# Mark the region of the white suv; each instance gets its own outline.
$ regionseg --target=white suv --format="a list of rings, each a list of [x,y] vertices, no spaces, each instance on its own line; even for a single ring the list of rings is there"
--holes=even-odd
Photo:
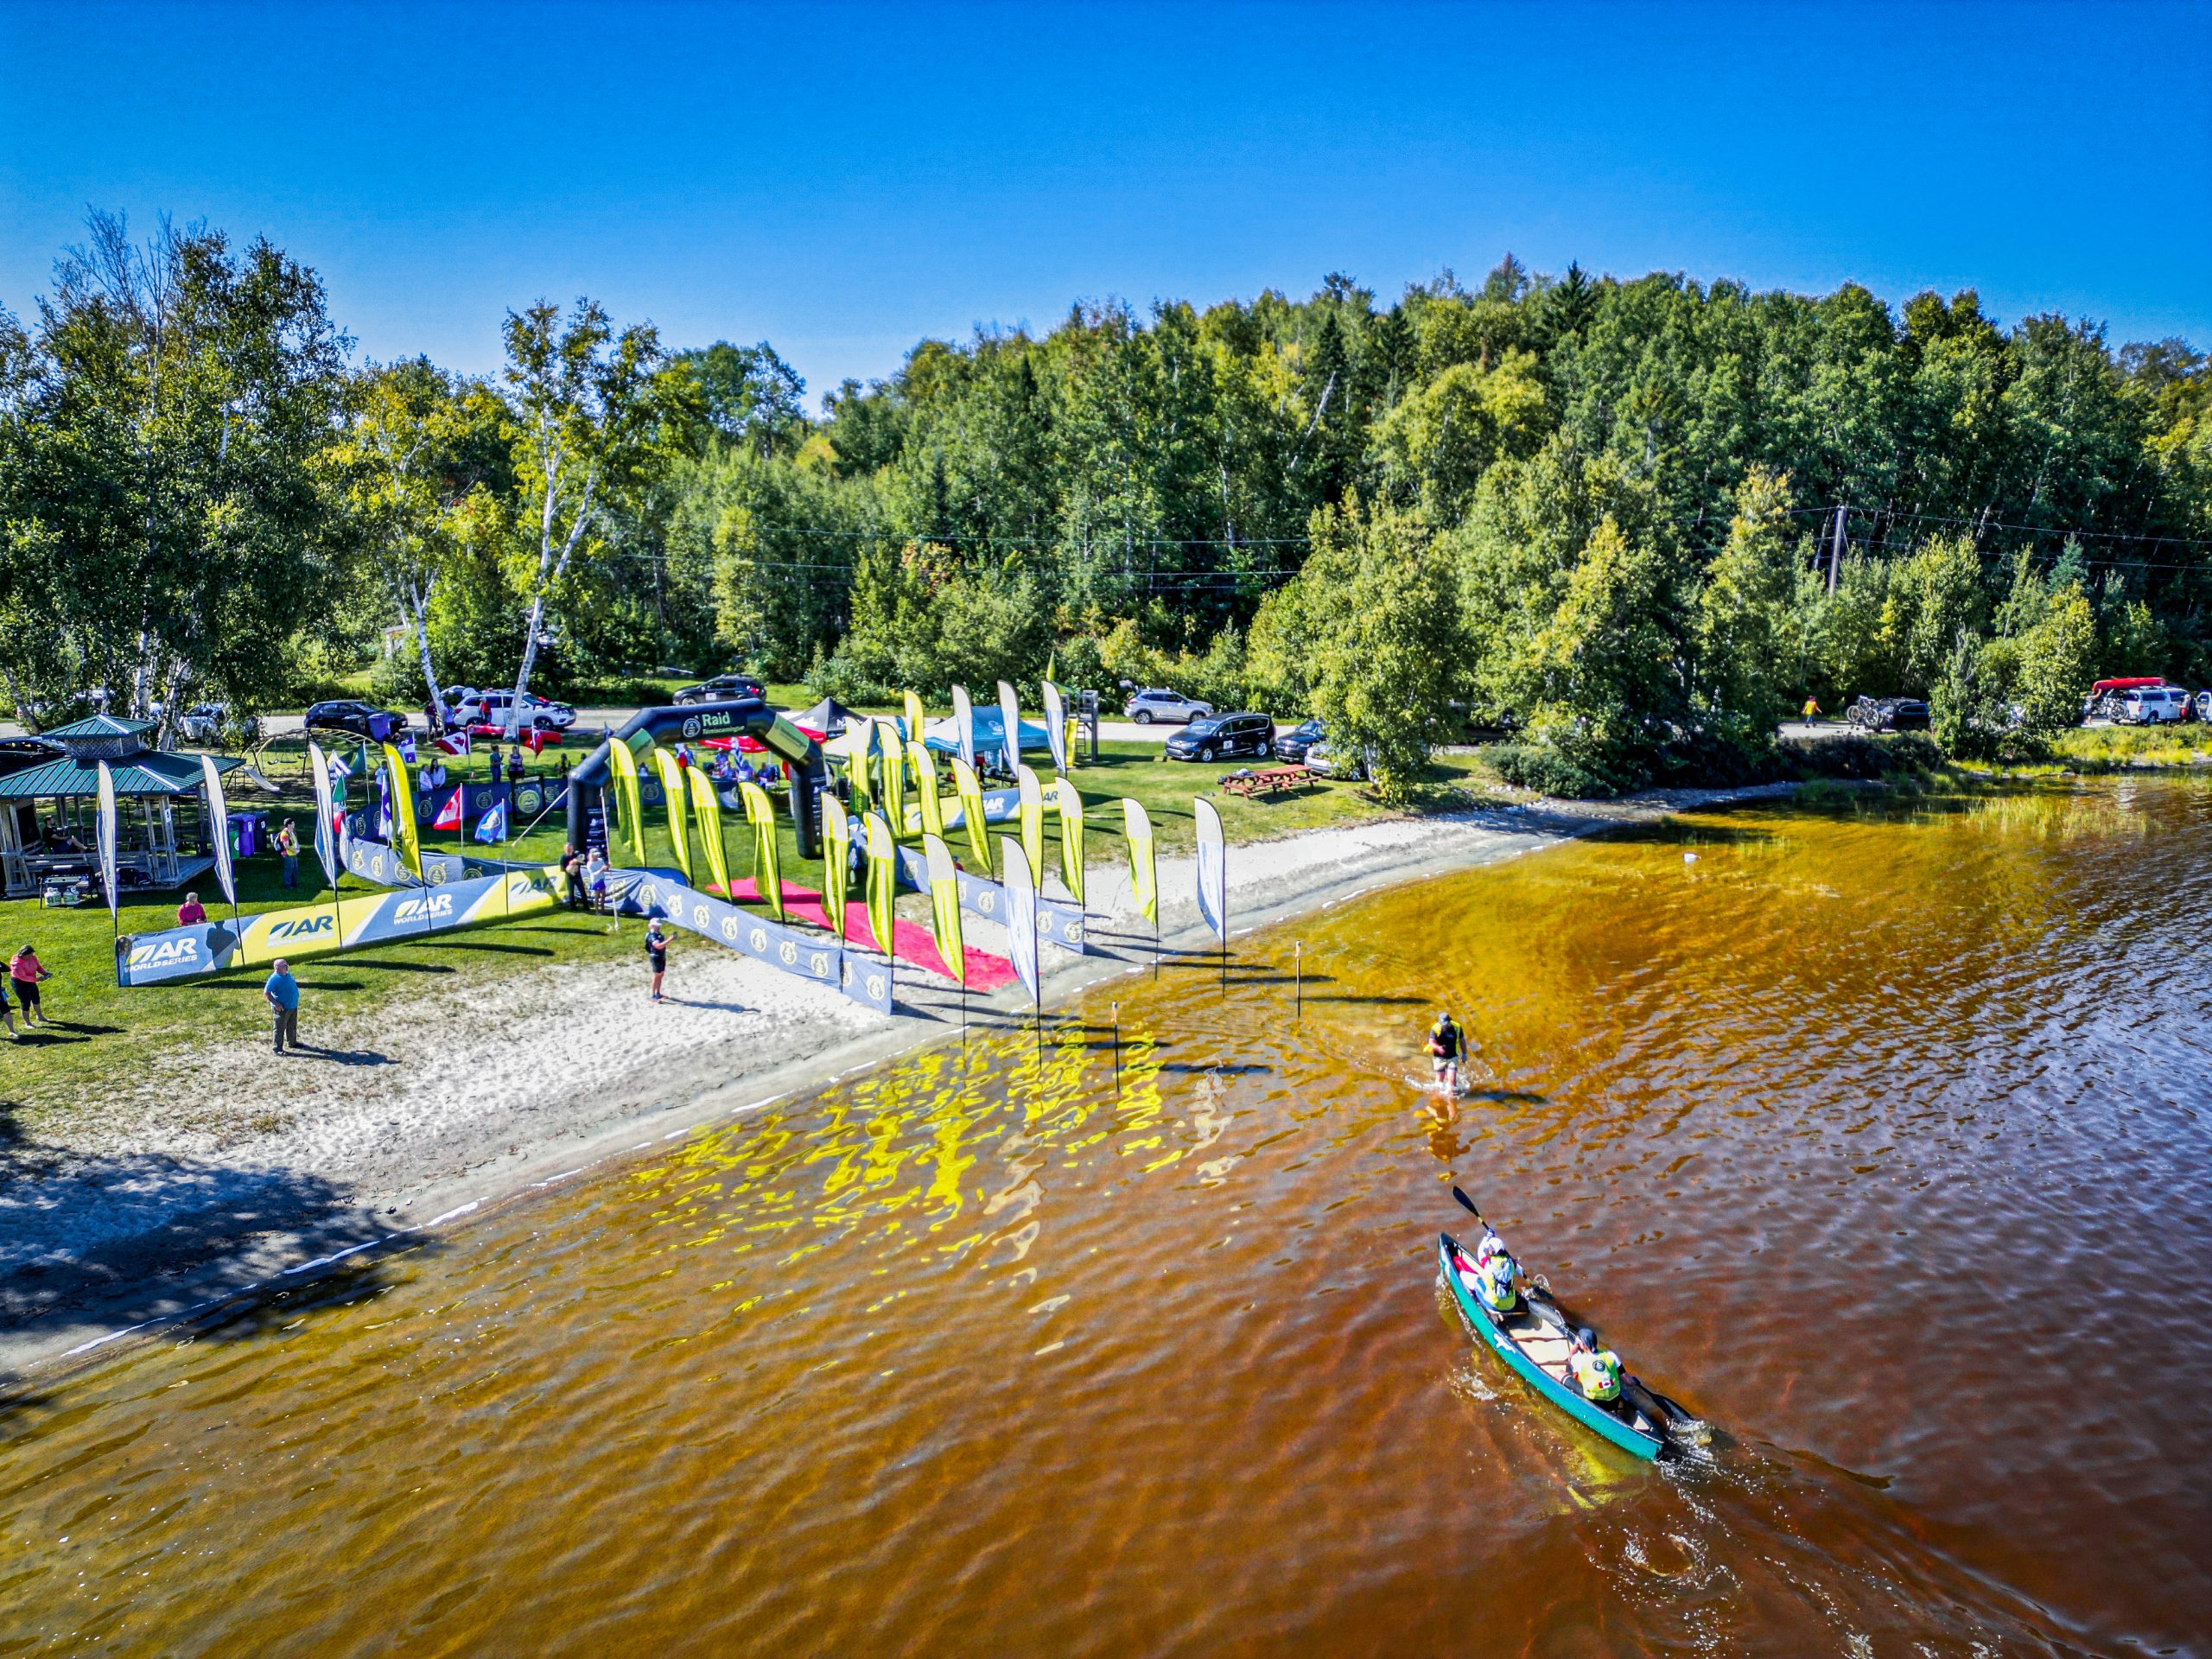
[[[1141,726],[1159,721],[1170,721],[1185,723],[1213,713],[1211,704],[1160,689],[1145,689],[1133,691],[1123,710],[1127,718]]]
[[[2179,686],[2158,686],[2132,689],[2121,694],[2117,718],[2121,723],[2141,724],[2180,722],[2190,717],[2189,693]]]

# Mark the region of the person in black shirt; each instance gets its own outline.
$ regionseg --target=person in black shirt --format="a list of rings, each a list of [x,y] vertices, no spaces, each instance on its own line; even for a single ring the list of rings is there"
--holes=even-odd
[[[1430,1028],[1426,1046],[1437,1087],[1448,1096],[1456,1096],[1459,1089],[1459,1069],[1465,1050],[1465,1034],[1447,1010],[1440,1010],[1434,1025]]]

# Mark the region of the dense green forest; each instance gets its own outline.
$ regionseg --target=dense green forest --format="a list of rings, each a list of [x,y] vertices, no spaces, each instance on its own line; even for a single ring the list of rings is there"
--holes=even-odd
[[[169,226],[143,243],[99,216],[27,314],[0,316],[0,695],[34,723],[75,709],[92,686],[138,710],[205,696],[269,709],[374,661],[382,694],[418,703],[427,678],[562,690],[733,664],[856,699],[995,681],[1155,682],[1288,717],[1318,711],[1376,755],[1387,789],[1414,773],[1429,743],[1491,728],[1529,781],[1573,789],[1728,772],[1769,746],[1777,717],[1811,694],[1832,710],[1856,694],[1929,696],[1946,747],[1990,750],[2070,721],[2090,679],[2120,671],[2212,680],[2212,372],[2181,341],[2112,348],[2099,325],[2056,316],[1989,319],[1971,291],[1890,304],[1853,284],[1817,297],[1684,278],[1533,275],[1509,257],[1473,289],[1446,274],[1387,302],[1339,275],[1303,300],[1078,305],[1053,329],[920,342],[887,381],[839,385],[810,415],[802,383],[767,343],[682,350],[584,302],[511,313],[503,373],[476,382],[423,360],[358,365],[313,273],[271,246]]]

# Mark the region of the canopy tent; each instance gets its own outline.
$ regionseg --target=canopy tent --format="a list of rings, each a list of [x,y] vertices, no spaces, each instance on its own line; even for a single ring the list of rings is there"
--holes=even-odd
[[[118,804],[118,876],[126,886],[158,888],[180,887],[213,864],[213,833],[203,797],[201,757],[145,747],[151,723],[99,715],[41,734],[64,752],[58,757],[0,776],[0,887],[10,898],[36,895],[49,876],[87,874],[96,861],[99,761],[109,762]],[[217,770],[228,772],[245,763],[237,757],[216,757]]]
[[[842,734],[855,713],[831,697],[826,696],[810,709],[791,716],[794,724],[825,736],[835,736]]]
[[[996,706],[975,708],[972,715],[974,745],[980,761],[996,754],[1003,747],[1003,723],[1001,712]],[[926,747],[940,753],[957,754],[959,748],[957,723],[947,717],[926,724],[924,741]],[[1050,751],[1050,740],[1044,725],[1024,720],[1020,722],[1019,742],[1021,752]]]

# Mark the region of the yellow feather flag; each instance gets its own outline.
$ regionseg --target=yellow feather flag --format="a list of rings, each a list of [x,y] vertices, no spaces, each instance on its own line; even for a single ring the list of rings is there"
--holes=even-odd
[[[845,736],[847,747],[845,754],[851,808],[855,812],[865,813],[873,798],[872,755],[875,747],[874,721],[864,715],[849,725]]]
[[[677,862],[687,884],[693,880],[686,811],[686,790],[682,773],[683,770],[671,753],[657,747],[652,751],[652,762],[663,791],[670,820],[670,831]]]
[[[957,868],[948,848],[939,835],[925,834],[923,843],[929,876],[932,911],[932,931],[938,948],[954,981],[965,988],[968,979],[963,942]]]
[[[960,806],[963,825],[980,874],[989,876],[992,868],[980,782],[972,765],[956,755],[952,760],[957,799]]]
[[[623,826],[630,841],[634,859],[642,865],[645,858],[645,825],[642,813],[639,772],[636,756],[624,740],[617,739],[610,746],[610,755]],[[614,846],[613,836],[608,837],[610,850]]]
[[[906,751],[918,798],[919,826],[924,834],[942,836],[944,833],[942,804],[933,755],[919,740],[909,741]]]
[[[1085,902],[1084,808],[1082,798],[1073,784],[1064,776],[1054,779],[1052,790],[1058,810],[1063,879],[1071,897],[1079,906]]]
[[[846,902],[849,891],[852,837],[851,823],[842,803],[832,793],[823,794],[823,906],[833,931],[841,940],[844,938]]]
[[[921,702],[917,695],[910,690],[903,692],[903,709],[905,719],[905,737],[906,744],[919,743],[923,737],[924,712]]]
[[[687,768],[690,803],[715,889],[725,898],[729,897],[729,874],[721,836],[720,803],[711,779],[698,767]]]
[[[1019,794],[1018,826],[1025,852],[1033,872],[1041,874],[1043,844],[1043,807],[1041,785],[1035,772],[1025,764],[1018,764],[1015,771]]]
[[[421,854],[414,810],[414,793],[405,762],[395,747],[388,743],[382,746],[387,766],[391,789],[391,806],[394,849],[402,861],[419,879],[422,874]]]
[[[779,922],[785,919],[785,907],[780,879],[779,852],[773,803],[765,790],[751,781],[740,780],[739,790],[754,838],[754,877],[757,894],[768,905],[772,916]]]
[[[905,828],[905,790],[906,760],[905,751],[891,723],[886,721],[879,728],[880,740],[877,760],[880,783],[878,797],[888,826],[895,836],[903,834]]]
[[[867,817],[867,857],[866,903],[871,930],[882,953],[888,958],[895,956],[894,905],[896,888],[895,843],[887,823],[879,813],[871,812]]]
[[[1155,843],[1153,828],[1145,807],[1135,798],[1124,798],[1122,803],[1128,854],[1132,890],[1141,913],[1157,925],[1159,893]]]

